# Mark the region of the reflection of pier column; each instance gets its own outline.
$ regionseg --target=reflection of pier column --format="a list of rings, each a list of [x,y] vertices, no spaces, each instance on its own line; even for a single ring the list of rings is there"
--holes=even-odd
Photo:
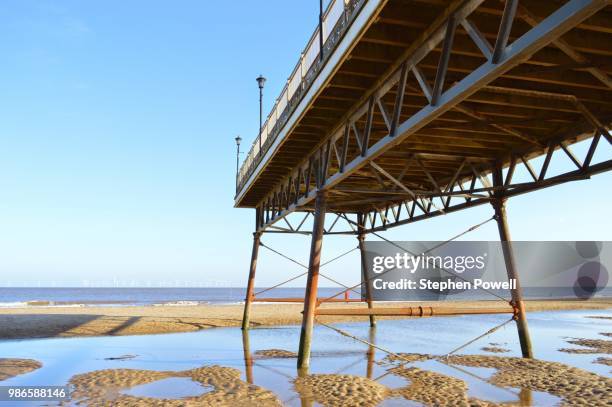
[[[361,261],[362,276],[364,284],[365,291],[365,295],[368,306],[370,309],[373,307],[372,296],[372,287],[371,282],[368,278],[367,273],[367,263],[365,247],[365,237],[364,226],[365,220],[363,214],[358,214],[358,236]],[[376,322],[374,314],[369,316],[370,322],[370,326],[375,328]]]
[[[528,388],[521,388],[519,395],[519,401],[521,406],[532,406],[533,404],[532,394],[532,390]]]
[[[249,329],[250,315],[251,306],[253,295],[255,280],[255,276],[258,254],[260,243],[260,233],[256,232],[252,235],[254,236],[250,268],[246,294],[242,324],[242,330]]]
[[[299,393],[301,407],[313,407],[314,405],[314,400],[312,396],[306,395],[302,393]],[[298,369],[298,377],[303,378],[308,376],[309,372],[307,367],[303,369]]]
[[[376,338],[376,326],[371,326],[369,330],[369,342],[370,344],[368,348],[367,355],[367,363],[366,378],[372,379],[373,375],[373,371],[375,358],[375,348],[374,346]]]
[[[495,217],[498,226],[508,278],[515,281],[515,288],[511,290],[512,301],[512,305],[515,309],[516,314],[515,318],[523,357],[532,358],[533,356],[531,342],[528,327],[525,308],[522,297],[522,291],[518,276],[506,214],[506,198],[503,194],[502,190],[503,186],[503,176],[501,167],[498,167],[493,173],[493,181],[496,188],[492,202],[495,212]]]
[[[314,219],[307,282],[305,294],[303,315],[298,357],[298,369],[304,369],[309,367],[312,336],[315,312],[317,305],[317,292],[322,243],[324,231],[324,226],[326,206],[326,191],[318,190],[316,196]]]
[[[249,384],[254,384],[253,377],[253,361],[250,349],[249,330],[243,330],[242,333],[243,349],[245,369],[245,373],[246,379]]]

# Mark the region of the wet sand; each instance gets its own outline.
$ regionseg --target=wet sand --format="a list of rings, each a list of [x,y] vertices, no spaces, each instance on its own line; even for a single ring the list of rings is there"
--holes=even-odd
[[[104,406],[111,405],[119,407],[124,406],[219,406],[282,406],[280,402],[273,393],[258,386],[248,384],[240,379],[241,372],[233,368],[217,366],[208,366],[184,371],[159,371],[128,369],[109,369],[90,372],[74,376],[69,382],[75,387],[72,396],[73,401],[90,406]],[[211,389],[200,395],[178,399],[170,399],[147,397],[139,397],[122,393],[123,391],[136,386],[170,378],[188,378]]]
[[[510,350],[496,346],[486,346],[481,348],[482,351],[492,353],[506,353],[510,352]]]
[[[565,348],[559,349],[559,351],[568,353],[581,354],[612,354],[612,340],[594,339],[574,338],[566,341],[571,344],[581,346],[581,348]]]
[[[414,366],[411,363],[432,359],[448,365],[470,367],[485,367],[495,369],[495,373],[486,381],[507,389],[522,389],[517,395],[519,403],[503,403],[503,405],[531,405],[531,391],[543,392],[558,397],[562,405],[609,405],[609,391],[612,386],[612,379],[561,363],[513,357],[475,355],[456,355],[442,358],[438,356],[422,354],[400,354],[395,357],[388,357],[379,363],[386,366],[387,374],[405,379],[406,384],[400,387],[392,388],[366,377],[347,374],[306,374],[293,379],[293,386],[300,399],[308,403],[315,402],[328,407],[359,406],[375,406],[387,399],[415,401],[426,406],[454,405],[461,406],[496,406],[501,404],[469,396],[467,383],[458,378]],[[283,405],[271,391],[255,385],[250,385],[240,379],[240,372],[236,369],[218,366],[206,366],[184,371],[157,371],[130,369],[107,369],[76,375],[69,381],[75,388],[72,400],[90,405],[139,406],[245,406],[250,405],[273,406]],[[133,387],[165,379],[178,377],[189,378],[211,389],[202,394],[178,400],[129,395],[124,392]]]
[[[28,359],[6,358],[0,358],[0,381],[6,380],[10,378],[36,370],[42,367],[41,363],[35,360]]]
[[[194,306],[137,306],[115,307],[29,307],[0,309],[0,339],[15,339],[24,338],[135,335],[195,331],[208,328],[240,326],[243,309],[243,305],[198,305]],[[251,321],[253,326],[295,325],[301,322],[302,304],[253,304]],[[612,308],[612,299],[595,299],[590,301],[568,300],[554,300],[526,301],[527,311],[590,309],[605,309]],[[501,301],[482,301],[474,302],[452,302],[452,306],[461,307],[505,306]],[[358,316],[319,317],[324,322],[364,321],[368,317]],[[331,308],[350,307],[365,307],[365,304],[349,304],[336,303],[322,305]],[[390,307],[414,306],[414,303],[386,303],[379,306]],[[419,303],[425,306],[451,306],[450,302],[438,303]],[[377,317],[381,319],[390,319],[395,317]]]
[[[289,358],[297,358],[297,353],[288,350],[280,349],[266,349],[264,350],[259,350],[254,353],[255,357],[259,359],[268,359]]]
[[[596,363],[608,366],[612,366],[612,358],[604,357],[599,357],[593,362]]]
[[[389,389],[373,380],[364,377],[351,375],[329,374],[316,374],[298,378],[293,382],[296,390],[305,400],[313,400],[324,406],[334,407],[355,406],[377,406],[389,393]]]
[[[549,393],[562,398],[565,405],[609,405],[610,399],[610,390],[612,386],[612,379],[608,378],[577,368],[560,363],[531,359],[477,355],[459,355],[446,358],[445,363],[465,366],[480,367],[488,367],[498,369],[489,382],[499,386],[506,387],[520,388]]]
[[[385,360],[392,364],[399,364],[407,360],[421,360],[433,358],[442,363],[458,366],[493,368],[497,370],[488,381],[498,386],[509,388],[518,388],[548,393],[561,398],[563,405],[609,405],[609,392],[612,387],[612,379],[560,363],[525,358],[478,355],[455,355],[441,358],[422,354],[400,354],[399,357],[389,357]],[[389,369],[391,373],[410,379],[411,385],[393,391],[392,395],[400,395],[409,400],[415,400],[427,405],[496,405],[485,401],[468,397],[465,382],[456,378],[418,368],[400,365]]]

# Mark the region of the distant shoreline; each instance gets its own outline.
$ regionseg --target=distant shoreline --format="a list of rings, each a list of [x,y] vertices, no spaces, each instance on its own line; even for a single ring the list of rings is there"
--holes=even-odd
[[[240,327],[243,309],[243,305],[216,305],[179,305],[100,307],[34,307],[0,308],[0,339],[13,339],[66,337],[140,335],[198,331],[197,330],[219,327]],[[300,324],[301,320],[302,303],[292,304],[254,304],[251,321],[254,326],[271,326]],[[612,298],[600,298],[587,301],[575,300],[531,300],[526,302],[527,312],[563,310],[612,309]],[[506,306],[500,301],[447,301],[439,302],[418,303],[419,305],[470,308],[497,306]],[[333,322],[343,322],[364,321],[368,317],[358,316],[335,316],[331,317],[320,317],[322,321]],[[365,307],[363,303],[334,303],[322,305],[329,308],[356,307]],[[377,305],[387,307],[415,306],[415,303],[401,303],[395,302]],[[380,317],[385,319],[399,317]]]
[[[164,288],[144,287],[123,287],[119,288],[107,287],[26,287],[10,288],[0,287],[0,309],[31,308],[111,308],[150,306],[160,307],[173,306],[240,305],[244,303],[246,287],[168,287]],[[576,296],[572,289],[560,287],[551,287],[541,288],[523,287],[524,298],[532,300],[566,299],[573,300]],[[390,297],[385,299],[399,301],[438,301],[438,296],[442,297],[446,296],[445,291],[439,292],[426,287],[418,290],[389,290]],[[490,292],[497,292],[501,297],[510,298],[506,289],[487,290],[475,289],[454,290],[447,298],[451,300],[468,302],[493,299]],[[304,287],[279,287],[271,291],[266,291],[265,297],[288,298],[304,298]],[[339,287],[319,287],[318,293],[321,298],[328,298],[334,296],[343,297]],[[607,298],[612,299],[612,286],[597,292],[593,298],[599,300]],[[359,298],[359,288],[354,292],[350,292],[350,299]],[[267,287],[256,287],[255,291],[263,292]],[[422,295],[429,292],[432,295]]]

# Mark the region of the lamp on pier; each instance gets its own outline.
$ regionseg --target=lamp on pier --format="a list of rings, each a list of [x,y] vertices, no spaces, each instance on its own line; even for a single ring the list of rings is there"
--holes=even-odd
[[[258,136],[259,142],[259,151],[261,155],[261,146],[262,148],[261,141],[262,123],[263,113],[262,108],[263,94],[263,90],[266,80],[267,79],[260,74],[256,79],[259,89],[259,138]]]
[[[238,134],[235,138],[236,146],[237,150],[236,151],[236,186],[238,186],[238,181],[239,165],[240,145],[242,139]]]

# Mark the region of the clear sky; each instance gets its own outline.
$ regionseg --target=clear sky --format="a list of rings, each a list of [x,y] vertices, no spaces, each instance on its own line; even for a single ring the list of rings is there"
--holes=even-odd
[[[4,0],[0,9],[0,152],[0,284],[94,284],[116,280],[126,283],[172,285],[186,282],[243,285],[248,269],[254,211],[233,208],[236,134],[241,134],[247,147],[258,130],[258,93],[255,77],[260,73],[268,77],[264,109],[267,113],[318,21],[318,1],[267,0],[263,2],[114,0],[96,1]],[[520,240],[610,240],[610,173],[588,181],[572,183],[511,200],[508,210],[514,239]],[[482,207],[400,228],[386,235],[397,240],[443,240],[492,215],[490,208]],[[301,271],[292,264],[262,249],[258,280],[263,286]],[[265,242],[306,262],[309,243],[304,236],[265,236]],[[358,258],[349,255],[327,271],[343,281],[357,283],[359,273]],[[332,257],[356,245],[354,237],[326,239],[324,257]],[[498,239],[493,223],[466,237],[470,239]]]

